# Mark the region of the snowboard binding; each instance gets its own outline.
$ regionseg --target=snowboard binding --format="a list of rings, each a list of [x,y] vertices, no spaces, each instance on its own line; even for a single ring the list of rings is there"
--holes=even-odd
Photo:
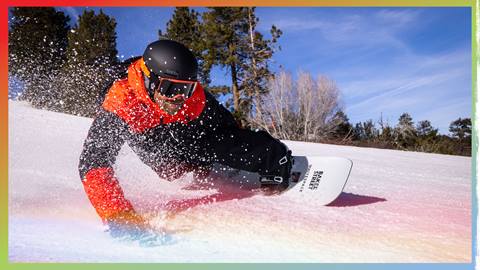
[[[294,161],[291,155],[291,151],[287,151],[287,154],[278,161],[279,165],[278,169],[268,174],[260,175],[259,180],[261,185],[261,189],[281,192],[285,190],[289,187],[290,183],[291,175],[291,171]]]

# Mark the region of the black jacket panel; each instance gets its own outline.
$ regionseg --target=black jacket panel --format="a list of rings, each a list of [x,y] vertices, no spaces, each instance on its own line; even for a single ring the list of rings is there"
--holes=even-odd
[[[195,166],[204,166],[216,162],[235,168],[265,174],[275,174],[279,169],[278,161],[287,153],[288,149],[284,144],[270,136],[267,132],[261,131],[257,132],[239,128],[231,113],[221,105],[211,94],[206,91],[206,104],[204,110],[199,117],[186,124],[179,123],[161,124],[142,133],[135,133],[115,114],[102,110],[94,121],[85,142],[79,165],[80,174],[82,178],[92,168],[112,166],[122,145],[126,141],[143,162],[149,166],[160,175],[162,171],[183,163]]]
[[[87,172],[94,168],[112,167],[115,161],[116,157],[128,134],[128,127],[121,119],[114,114],[100,109],[90,128],[86,139],[84,143],[83,150],[80,157],[79,172],[82,180]]]

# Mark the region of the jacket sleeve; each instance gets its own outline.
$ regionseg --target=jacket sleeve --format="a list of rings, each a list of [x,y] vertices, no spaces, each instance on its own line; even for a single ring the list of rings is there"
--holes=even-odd
[[[91,170],[97,168],[103,168],[112,167],[115,161],[119,151],[125,141],[125,137],[128,129],[126,125],[119,117],[112,113],[101,109],[94,120],[90,128],[86,139],[84,143],[83,150],[80,157],[79,168],[80,178],[83,179],[86,174]]]
[[[104,222],[114,220],[125,213],[130,213],[134,211],[132,204],[125,197],[122,189],[117,179],[114,175],[113,166],[117,155],[125,140],[126,132],[128,132],[126,125],[117,116],[112,113],[100,110],[89,131],[80,157],[79,168],[80,177],[86,193],[92,205],[95,209],[97,213]]]
[[[280,170],[281,165],[280,160],[287,155],[288,150],[287,146],[277,139],[273,138],[267,131],[256,131],[240,128],[229,111],[215,100],[214,102],[209,98],[209,105],[215,113],[214,119],[216,123],[210,142],[211,149],[216,162],[238,169],[259,173],[260,175],[271,174],[276,175]]]

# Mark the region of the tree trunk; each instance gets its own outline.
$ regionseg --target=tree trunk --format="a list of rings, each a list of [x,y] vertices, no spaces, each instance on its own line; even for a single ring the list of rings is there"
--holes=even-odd
[[[256,113],[256,119],[259,119],[260,113],[261,115],[260,94],[259,89],[256,83],[257,83],[258,76],[257,71],[257,66],[255,54],[254,37],[253,21],[252,14],[252,8],[250,7],[248,8],[249,26],[250,37],[251,53],[251,59],[252,69],[254,76],[255,83],[254,86],[255,103]]]
[[[236,63],[231,63],[230,65],[231,69],[232,81],[232,86],[234,110],[239,112],[240,96],[238,84],[237,77]]]

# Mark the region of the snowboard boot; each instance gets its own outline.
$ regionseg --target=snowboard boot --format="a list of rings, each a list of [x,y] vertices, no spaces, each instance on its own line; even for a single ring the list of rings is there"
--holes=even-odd
[[[261,175],[259,180],[261,185],[261,189],[267,193],[273,193],[273,194],[282,192],[288,188],[290,184],[291,170],[293,163],[293,159],[291,155],[291,151],[288,151],[286,155],[279,160],[279,167],[274,171],[272,173]]]

